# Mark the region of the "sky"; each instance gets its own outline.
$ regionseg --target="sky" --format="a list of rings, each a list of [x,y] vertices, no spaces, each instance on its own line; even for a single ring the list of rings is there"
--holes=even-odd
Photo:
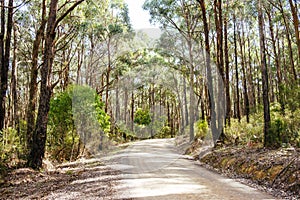
[[[134,29],[138,29],[153,28],[157,28],[158,26],[151,25],[149,21],[150,17],[148,11],[143,10],[142,5],[144,4],[145,0],[123,0],[128,4],[129,12],[129,16],[131,20],[132,25]]]

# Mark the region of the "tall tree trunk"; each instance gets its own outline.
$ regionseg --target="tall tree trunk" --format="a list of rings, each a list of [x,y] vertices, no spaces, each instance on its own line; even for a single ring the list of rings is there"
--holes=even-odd
[[[57,8],[58,0],[51,0],[50,5],[49,16],[47,22],[47,28],[46,33],[44,54],[43,63],[41,69],[41,78],[40,95],[38,112],[35,130],[34,130],[32,146],[29,157],[28,161],[28,165],[36,170],[42,166],[42,160],[44,156],[46,138],[48,118],[48,114],[50,107],[50,100],[52,91],[51,78],[50,80],[52,70],[52,66],[54,58],[54,40],[56,35],[55,30],[55,25],[57,14]]]
[[[224,124],[223,117],[223,113],[227,111],[224,110],[225,104],[225,98],[226,91],[224,92],[226,80],[225,79],[224,67],[223,48],[223,32],[222,1],[220,0],[215,0],[214,3],[215,21],[217,33],[217,65],[219,74],[218,79],[218,87],[217,92],[219,101],[217,101],[217,116],[218,132],[222,133],[221,134],[219,139],[223,141],[225,138],[223,127],[223,122]]]
[[[277,48],[278,50],[277,55],[275,59],[276,59],[278,63],[276,63],[276,72],[278,84],[278,99],[281,106],[281,110],[284,114],[285,106],[285,96],[283,80],[281,66],[279,57],[281,57],[280,42],[280,40],[278,40],[277,43]],[[276,43],[274,49],[274,51],[276,51]],[[277,59],[278,56],[278,61]]]
[[[120,78],[116,77],[116,102],[115,102],[116,104],[115,113],[116,111],[115,116],[115,120],[118,121],[120,120],[120,98],[119,98],[120,96],[119,79]]]
[[[46,5],[45,0],[43,0],[42,5],[42,17],[41,24],[36,34],[35,39],[33,43],[32,56],[31,55],[32,62],[30,74],[29,95],[29,101],[27,111],[27,148],[29,152],[31,148],[32,150],[33,135],[35,124],[37,96],[38,85],[37,81],[38,73],[38,59],[40,47],[41,42],[44,36],[45,27],[46,23],[45,17],[46,13]]]
[[[108,51],[107,49],[108,55],[108,64],[106,74],[106,83],[105,100],[105,112],[108,113],[109,96],[110,76],[112,66],[110,65],[112,65],[111,61],[111,57],[110,46],[111,39],[110,37],[107,43],[107,45]]]
[[[262,83],[263,85],[263,95],[264,115],[264,146],[266,147],[270,147],[273,145],[272,142],[272,137],[270,129],[271,123],[270,113],[269,100],[269,93],[268,76],[268,72],[266,60],[265,44],[264,25],[264,19],[262,11],[262,0],[259,0],[258,5],[258,22],[260,39],[260,43],[261,63]]]
[[[268,72],[269,76],[269,98],[271,99],[269,99],[271,103],[274,103],[275,99],[275,93],[274,89],[276,85],[274,87],[274,79],[272,71],[269,74]],[[271,66],[271,57],[270,53],[267,53],[267,64],[268,62],[267,66]]]
[[[214,144],[216,142],[218,138],[215,136],[217,136],[216,131],[217,133],[216,118],[215,103],[213,86],[212,75],[211,63],[210,56],[210,46],[209,41],[210,43],[209,32],[209,28],[207,19],[206,15],[206,11],[205,0],[197,0],[197,1],[200,5],[202,13],[202,18],[204,27],[205,41],[205,45],[206,55],[205,59],[207,78],[207,83],[209,95],[210,109],[211,120],[210,122],[213,139]]]
[[[255,68],[255,71],[257,75],[255,81],[256,85],[255,85],[257,92],[257,104],[260,105],[261,105],[261,99],[262,101],[261,89],[260,80],[259,73],[261,76],[261,70],[259,68]],[[258,64],[258,66],[261,65],[261,60],[260,55],[257,49],[255,49],[255,54],[256,60]]]
[[[178,86],[178,82],[176,77],[175,77],[173,73],[173,79],[175,84],[175,88],[176,94],[178,98],[179,108],[179,112],[181,116],[180,119],[180,124],[179,122],[180,128],[179,133],[182,134],[184,132],[185,122],[183,115],[184,117],[184,111],[183,102],[181,98],[180,90]],[[161,100],[160,103],[160,116],[162,115],[161,108]],[[162,90],[160,87],[160,98],[161,96]]]
[[[13,24],[13,0],[9,0],[8,5],[7,23],[6,30],[6,35],[5,40],[4,42],[5,26],[5,13],[4,2],[5,1],[1,2],[1,6],[4,6],[1,9],[1,26],[0,41],[1,39],[0,45],[2,57],[1,62],[2,60],[1,67],[1,80],[0,85],[1,83],[0,92],[0,129],[1,131],[4,127],[5,122],[6,104],[6,96],[8,85],[8,78],[9,62],[10,56],[11,40],[11,36]]]
[[[87,64],[86,68],[87,66],[86,75],[86,85],[90,85],[88,86],[92,87],[93,77],[93,64],[95,49],[94,39],[93,34],[91,34],[89,35],[90,45],[90,52],[89,56],[87,60]]]
[[[188,118],[189,114],[188,108],[187,95],[186,80],[186,79],[183,75],[183,90],[184,106],[185,113],[184,114],[185,122],[185,126],[188,126],[189,122],[189,116]]]
[[[156,120],[156,117],[155,112],[156,114],[155,105],[155,92],[154,81],[155,81],[153,77],[153,82],[150,87],[151,91],[151,103],[150,107],[151,111],[151,117],[153,123]],[[151,124],[151,138],[154,138],[154,129],[153,124],[152,122]]]
[[[0,131],[4,128],[5,112],[5,101],[6,91],[3,91],[5,85],[5,81],[3,84],[2,82],[2,78],[4,81],[5,77],[5,70],[6,72],[5,65],[5,58],[4,54],[5,54],[4,46],[5,24],[5,5],[4,0],[0,0],[1,10],[1,18],[0,39],[0,66],[1,66],[0,70],[1,74],[0,81]],[[4,80],[3,78],[4,75]]]
[[[131,97],[131,131],[134,131],[134,114],[135,110],[134,112],[135,102],[134,97],[134,93],[132,90]]]
[[[251,97],[251,103],[250,103],[252,108],[255,110],[256,110],[256,100],[255,87],[253,75],[253,69],[252,62],[251,49],[250,38],[248,35],[248,57],[249,61],[248,59],[249,71],[249,76],[248,81],[250,86],[250,90],[252,91],[249,92]]]
[[[282,45],[281,48],[278,48],[279,51],[281,49],[282,52],[283,62],[282,78],[283,82],[287,82],[288,80],[288,75],[287,73],[289,72],[287,68],[288,68],[287,64],[287,60],[285,52],[285,44],[284,40],[281,40],[282,43],[280,44]],[[279,43],[278,46],[280,46]]]
[[[228,39],[228,14],[226,14],[226,16],[224,20],[224,38],[225,44],[224,42],[225,60],[225,79],[226,105],[226,106],[225,125],[230,126],[231,124],[231,103],[230,96],[229,71],[229,58]],[[228,8],[228,0],[227,1],[227,10]]]
[[[237,116],[239,123],[241,119],[240,110],[240,104],[239,87],[239,78],[238,73],[239,75],[238,69],[237,48],[237,34],[236,21],[236,17],[235,12],[233,16],[234,18],[234,44],[235,60],[235,69],[236,85],[236,118]]]
[[[128,105],[128,101],[129,97],[128,93],[128,89],[125,85],[124,90],[124,116],[123,120],[124,120],[126,126],[129,124],[127,124],[128,122],[127,117]]]
[[[78,48],[78,50],[77,55],[78,53],[77,61],[77,65],[76,80],[76,84],[79,84],[77,85],[81,84],[80,76],[81,74],[81,68],[83,63],[84,55],[84,42],[82,37],[81,39],[81,48]],[[102,100],[102,96],[100,96],[100,100]]]
[[[17,60],[17,54],[16,56],[17,50],[17,42],[16,29],[15,24],[13,30],[14,35],[14,39],[13,54],[11,78],[11,90],[12,108],[12,116],[11,120],[13,124],[12,125],[17,131],[19,134],[20,130],[19,124],[19,120],[18,109],[19,111],[18,105],[17,86],[17,64],[16,66]]]
[[[189,123],[190,141],[193,141],[194,139],[194,131],[195,113],[195,103],[194,86],[194,72],[193,55],[193,51],[192,40],[191,36],[189,36],[188,41],[189,56],[190,66],[190,75],[189,80],[190,78],[189,91],[190,98],[189,113]]]
[[[250,112],[249,103],[248,93],[247,82],[247,78],[246,69],[245,69],[247,65],[246,66],[245,49],[245,44],[244,31],[244,27],[243,23],[245,22],[242,22],[242,33],[239,38],[240,47],[241,55],[241,61],[243,77],[243,82],[244,106],[244,112],[246,116],[246,120],[248,124],[250,121],[249,116]]]

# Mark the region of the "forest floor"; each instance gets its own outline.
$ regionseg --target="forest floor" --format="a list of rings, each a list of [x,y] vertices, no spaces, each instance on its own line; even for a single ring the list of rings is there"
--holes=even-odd
[[[120,178],[119,172],[110,168],[97,159],[84,159],[76,162],[59,165],[54,168],[52,168],[49,162],[47,168],[50,166],[51,169],[41,172],[35,171],[28,168],[24,168],[13,170],[6,174],[5,179],[0,186],[0,199],[56,199],[81,199],[83,195],[87,199],[111,199],[111,197],[114,193],[114,185]]]
[[[204,148],[198,140],[191,145],[186,145],[187,143],[181,137],[176,144],[183,150],[185,150],[185,154],[191,155],[195,160],[199,160],[201,165],[211,170],[237,180],[243,183],[267,192],[275,196],[286,199],[300,199],[300,148],[281,148],[274,150],[250,146],[238,146],[220,145],[213,149]]]

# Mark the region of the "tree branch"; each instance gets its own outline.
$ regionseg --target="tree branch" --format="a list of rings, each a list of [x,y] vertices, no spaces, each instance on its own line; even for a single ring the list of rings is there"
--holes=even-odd
[[[53,29],[52,31],[53,33],[55,29],[62,20],[72,11],[80,4],[86,0],[79,0],[71,6],[68,10],[59,17],[56,21]]]

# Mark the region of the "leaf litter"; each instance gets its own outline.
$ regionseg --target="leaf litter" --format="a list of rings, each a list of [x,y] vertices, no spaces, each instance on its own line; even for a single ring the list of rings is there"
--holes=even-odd
[[[114,186],[120,178],[120,173],[117,171],[112,169],[105,165],[97,159],[81,159],[80,161],[59,165],[54,168],[39,172],[28,168],[15,169],[7,173],[0,188],[0,199],[84,199],[111,199],[115,191]]]

